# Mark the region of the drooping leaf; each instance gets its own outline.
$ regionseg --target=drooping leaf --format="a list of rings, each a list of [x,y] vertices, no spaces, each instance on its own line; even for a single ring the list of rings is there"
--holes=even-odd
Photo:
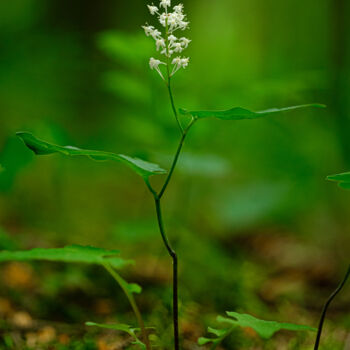
[[[86,156],[97,161],[105,161],[109,160],[121,162],[127,165],[139,175],[145,178],[147,178],[152,175],[159,175],[164,174],[167,172],[156,164],[154,164],[137,158],[133,158],[122,154],[116,154],[109,152],[82,149],[70,146],[61,146],[38,139],[30,133],[26,132],[18,132],[17,135],[21,138],[28,148],[32,150],[37,155],[45,155],[57,153],[60,153],[67,156]]]
[[[135,331],[138,330],[138,329],[126,324],[103,324],[92,322],[86,322],[85,324],[88,326],[93,326],[106,329],[110,329],[114,330],[121,331],[125,332],[134,337],[135,335]]]
[[[250,315],[246,314],[240,314],[236,312],[227,312],[227,315],[232,318],[225,318],[221,317],[217,320],[221,322],[226,322],[243,327],[249,327],[255,330],[262,338],[266,339],[271,338],[274,334],[280,330],[301,331],[316,331],[316,329],[308,326],[303,325],[299,325],[288,323],[282,323],[274,321],[267,321],[258,319]]]
[[[350,172],[346,172],[346,173],[337,174],[335,175],[331,175],[327,177],[328,180],[337,182],[339,187],[340,187],[344,189],[350,189]]]
[[[211,110],[193,111],[189,111],[185,109],[179,109],[179,112],[184,115],[191,115],[197,118],[207,118],[212,117],[224,120],[234,120],[251,119],[255,119],[263,117],[268,115],[280,113],[298,109],[314,107],[315,108],[324,108],[327,106],[320,104],[307,104],[303,105],[281,108],[273,108],[266,110],[255,112],[241,107],[237,107],[227,110],[209,111]]]
[[[23,261],[40,260],[56,262],[78,263],[95,264],[103,264],[104,261],[108,261],[109,264],[115,268],[119,269],[124,267],[133,263],[131,260],[126,260],[119,257],[119,250],[106,250],[101,248],[97,248],[89,246],[72,245],[61,248],[52,248],[47,249],[37,248],[29,250],[19,251],[0,251],[0,262],[13,261]]]
[[[106,329],[110,329],[125,332],[129,334],[130,336],[134,338],[134,340],[133,344],[140,346],[141,349],[144,350],[146,349],[146,345],[137,337],[136,332],[141,330],[138,328],[134,328],[131,326],[124,324],[102,324],[91,322],[86,322],[87,327],[88,326],[93,326]]]

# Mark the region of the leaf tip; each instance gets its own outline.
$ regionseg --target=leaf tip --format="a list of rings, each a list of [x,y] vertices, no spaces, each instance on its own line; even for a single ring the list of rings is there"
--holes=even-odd
[[[327,109],[327,105],[323,104],[315,103],[317,104],[313,104],[312,107],[325,109],[326,107]]]

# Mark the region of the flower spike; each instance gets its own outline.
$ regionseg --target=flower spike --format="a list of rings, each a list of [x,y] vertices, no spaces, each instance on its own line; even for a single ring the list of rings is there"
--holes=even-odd
[[[188,67],[189,62],[189,58],[183,57],[178,57],[171,59],[174,53],[181,54],[190,44],[191,40],[185,37],[177,38],[174,34],[175,31],[180,30],[184,30],[188,28],[189,24],[184,13],[184,7],[181,3],[174,6],[171,11],[171,0],[160,0],[159,7],[152,4],[147,6],[151,14],[156,16],[163,30],[161,31],[154,27],[147,24],[141,28],[144,29],[146,36],[152,37],[155,40],[156,50],[166,57],[166,62],[153,58],[150,59],[150,67],[158,72],[163,80],[164,78],[159,68],[161,64],[167,65],[168,67],[167,71],[171,72],[170,76],[176,73],[179,69]]]

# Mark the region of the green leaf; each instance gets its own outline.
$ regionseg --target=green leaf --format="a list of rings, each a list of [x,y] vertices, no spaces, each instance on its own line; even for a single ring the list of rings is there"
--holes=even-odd
[[[137,294],[140,294],[142,291],[142,287],[139,285],[135,283],[127,283],[127,287],[130,293],[135,294],[133,293]]]
[[[210,327],[208,327],[208,332],[213,334],[217,337],[213,338],[201,337],[198,339],[198,344],[200,345],[204,345],[211,342],[212,343],[216,345],[217,345],[232,332],[233,328],[233,327],[222,329],[217,329]]]
[[[250,315],[246,314],[240,314],[236,312],[227,312],[227,315],[233,319],[224,318],[222,317],[217,320],[221,322],[226,322],[243,327],[249,327],[255,330],[262,338],[266,339],[271,338],[274,334],[280,330],[301,331],[317,331],[314,328],[307,326],[288,323],[283,323],[272,321],[267,321],[258,319]]]
[[[86,322],[85,324],[88,326],[93,326],[106,329],[110,329],[114,330],[121,331],[125,332],[134,337],[135,335],[135,331],[138,329],[126,324],[102,324],[91,322]]]
[[[109,329],[126,332],[127,333],[132,337],[134,338],[134,340],[133,344],[138,345],[139,345],[142,350],[145,350],[146,348],[145,344],[136,336],[135,332],[141,330],[138,328],[134,328],[128,325],[124,324],[102,324],[91,322],[86,322],[87,327],[88,326],[95,326],[100,328]]]
[[[122,162],[135,171],[136,173],[144,178],[147,178],[152,175],[166,174],[165,170],[161,168],[156,164],[150,163],[140,159],[131,157],[121,154],[116,154],[108,152],[82,149],[70,146],[61,146],[46,142],[37,138],[29,132],[17,132],[17,136],[21,138],[28,148],[32,150],[37,155],[46,155],[56,153],[60,153],[67,156],[86,156],[97,161],[105,161],[110,160]]]
[[[344,189],[350,189],[350,172],[346,172],[346,173],[337,174],[335,175],[331,175],[327,177],[328,180],[338,182],[338,186]]]
[[[202,346],[206,344],[211,342],[215,342],[216,340],[217,339],[213,339],[204,337],[200,337],[199,339],[198,337],[198,343],[201,347]]]
[[[212,111],[208,110],[200,111],[189,111],[185,109],[179,109],[179,112],[184,115],[191,115],[197,118],[205,118],[212,117],[224,120],[234,120],[251,119],[255,119],[263,117],[269,115],[284,112],[299,109],[312,107],[319,108],[324,108],[327,106],[320,104],[307,104],[303,105],[295,106],[283,108],[274,108],[262,111],[255,112],[250,110],[239,107],[234,108],[227,110]]]
[[[22,251],[0,251],[0,262],[13,261],[21,261],[42,260],[56,262],[78,263],[95,264],[103,264],[104,261],[108,261],[113,267],[119,269],[124,267],[133,263],[131,260],[125,260],[117,256],[120,252],[117,250],[107,250],[88,246],[72,245],[61,248],[56,248],[46,249],[38,248]]]
[[[217,329],[210,327],[208,327],[208,332],[213,334],[217,336],[217,337],[221,337],[225,335],[227,333],[228,329]]]

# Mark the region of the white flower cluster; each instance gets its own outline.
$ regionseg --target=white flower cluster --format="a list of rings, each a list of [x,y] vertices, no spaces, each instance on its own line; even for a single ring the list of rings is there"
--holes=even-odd
[[[152,37],[155,41],[157,51],[166,56],[166,62],[153,58],[150,59],[150,68],[156,70],[165,81],[159,67],[161,65],[168,65],[172,64],[173,66],[170,73],[170,76],[174,75],[179,69],[188,67],[189,62],[189,58],[178,56],[171,60],[173,55],[182,53],[183,50],[187,48],[191,40],[185,37],[178,38],[173,33],[178,30],[184,30],[188,28],[189,23],[186,19],[186,16],[183,12],[184,8],[183,4],[175,5],[171,13],[170,9],[171,5],[171,0],[160,0],[159,7],[153,5],[147,5],[151,15],[156,15],[160,23],[165,29],[164,35],[157,29],[154,26],[148,25],[143,26],[146,36]]]

